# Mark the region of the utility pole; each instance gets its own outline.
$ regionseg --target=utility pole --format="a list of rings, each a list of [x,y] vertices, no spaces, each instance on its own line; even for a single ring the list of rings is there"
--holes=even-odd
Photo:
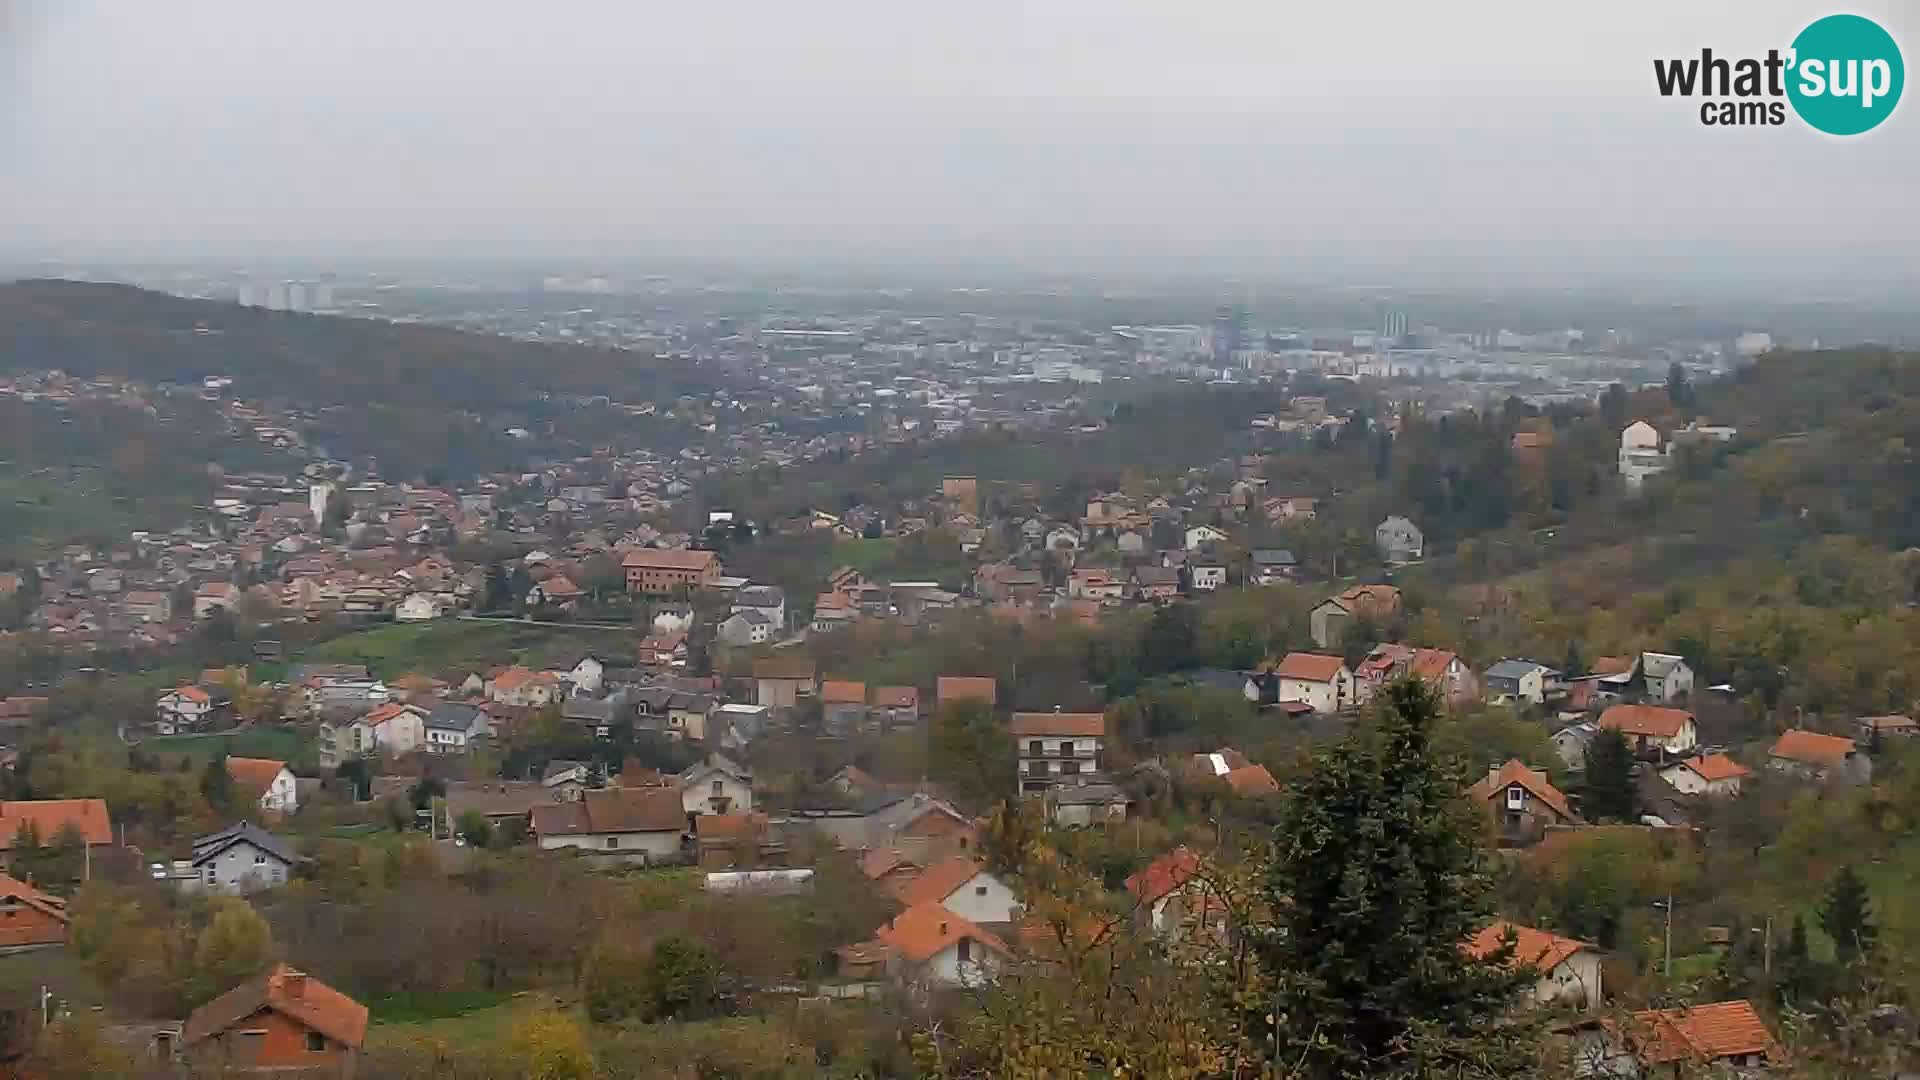
[[[1671,923],[1672,919],[1673,903],[1671,890],[1669,890],[1665,905],[1665,932],[1664,955],[1664,970],[1666,979],[1670,982],[1672,974],[1671,966],[1672,962],[1671,949],[1672,940],[1671,933],[1672,928]]]
[[[1773,923],[1773,917],[1769,914],[1766,919],[1763,953],[1763,972],[1770,977],[1772,969],[1772,948],[1771,931]]]

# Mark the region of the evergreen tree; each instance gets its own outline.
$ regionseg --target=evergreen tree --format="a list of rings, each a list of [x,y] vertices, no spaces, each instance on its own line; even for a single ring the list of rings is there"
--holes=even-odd
[[[1830,885],[1827,896],[1818,912],[1818,918],[1823,929],[1834,942],[1837,957],[1842,964],[1850,964],[1872,952],[1878,931],[1872,920],[1870,897],[1866,885],[1851,865],[1843,866]]]
[[[1511,1006],[1536,976],[1513,968],[1510,946],[1476,959],[1460,947],[1491,916],[1491,880],[1481,841],[1485,825],[1460,795],[1467,779],[1453,763],[1442,761],[1430,742],[1440,709],[1433,692],[1415,681],[1400,681],[1384,689],[1370,721],[1318,757],[1273,831],[1276,851],[1266,884],[1275,926],[1259,940],[1262,961],[1273,978],[1277,1060],[1301,1063],[1295,1075],[1393,1077],[1461,1075],[1522,1077],[1533,1074],[1529,1020]]]
[[[1636,817],[1637,795],[1633,777],[1634,759],[1631,747],[1622,733],[1612,729],[1601,729],[1588,745],[1585,760],[1585,784],[1582,808],[1584,815],[1591,820],[1633,821]]]
[[[233,809],[233,781],[227,767],[225,753],[217,753],[207,764],[202,773],[199,789],[215,813],[225,814]]]
[[[482,609],[489,612],[505,610],[512,605],[512,596],[510,580],[506,569],[501,562],[493,562],[488,569]]]
[[[1577,640],[1569,640],[1563,664],[1563,674],[1567,679],[1575,678],[1587,674],[1587,668]]]
[[[1670,402],[1676,407],[1682,409],[1691,409],[1695,401],[1693,389],[1684,367],[1677,361],[1670,366],[1667,378],[1667,392]]]

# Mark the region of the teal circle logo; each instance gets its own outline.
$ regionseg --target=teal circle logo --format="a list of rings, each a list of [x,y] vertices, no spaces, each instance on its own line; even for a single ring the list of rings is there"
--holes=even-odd
[[[1847,136],[1864,133],[1879,125],[1895,110],[1904,86],[1904,67],[1899,47],[1891,35],[1874,21],[1857,15],[1837,14],[1819,19],[1802,30],[1792,43],[1793,59],[1786,92],[1796,113],[1813,128],[1831,135]]]

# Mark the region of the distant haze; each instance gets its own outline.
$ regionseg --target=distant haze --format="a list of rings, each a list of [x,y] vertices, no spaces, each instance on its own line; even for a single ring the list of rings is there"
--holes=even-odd
[[[340,2],[0,0],[0,249],[68,256],[630,256],[947,257],[1405,268],[1514,274],[1571,269],[1911,280],[1920,264],[1920,100],[1906,100],[1881,131],[1846,141],[1802,127],[1703,128],[1694,102],[1657,97],[1650,62],[1658,56],[1762,54],[1832,8],[1822,3],[1295,3],[1068,0],[934,4],[890,2]],[[1907,4],[1852,4],[1895,32],[1914,67],[1920,19]]]

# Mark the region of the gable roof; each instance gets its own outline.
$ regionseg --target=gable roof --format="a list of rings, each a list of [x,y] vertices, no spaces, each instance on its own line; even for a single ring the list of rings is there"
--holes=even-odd
[[[1548,782],[1544,774],[1531,768],[1518,759],[1511,759],[1495,773],[1484,778],[1470,787],[1468,793],[1471,799],[1482,802],[1495,797],[1512,785],[1518,784],[1569,820],[1576,818],[1565,795]]]
[[[997,953],[1010,956],[1010,950],[1001,939],[969,920],[936,903],[916,904],[876,930],[875,940],[913,963],[923,963],[962,939],[970,939]]]
[[[715,561],[715,552],[705,550],[640,548],[630,550],[623,556],[622,563],[623,568],[687,571],[703,571]]]
[[[1504,679],[1519,679],[1538,670],[1553,670],[1536,661],[1515,659],[1503,659],[1490,666],[1485,673],[1489,678]]]
[[[1778,1047],[1750,1001],[1740,1000],[1673,1009],[1641,1011],[1633,1014],[1639,1058],[1650,1064],[1662,1064],[1692,1059],[1708,1061],[1736,1055],[1776,1053]]]
[[[876,706],[884,708],[917,708],[919,699],[918,688],[910,686],[880,686],[873,689],[873,699]]]
[[[1334,681],[1346,666],[1343,657],[1298,652],[1287,654],[1273,671],[1279,678],[1321,683]]]
[[[1671,738],[1678,736],[1687,724],[1693,721],[1692,713],[1682,710],[1656,706],[1623,704],[1611,706],[1602,713],[1598,722],[1601,728],[1621,731],[1626,734],[1646,737]]]
[[[192,862],[197,864],[219,855],[235,845],[247,843],[289,865],[297,861],[297,857],[282,839],[249,822],[240,822],[225,829],[196,838],[191,842]]]
[[[1010,733],[1016,737],[1044,737],[1049,736],[1087,738],[1104,736],[1106,732],[1105,713],[1061,712],[1015,712],[1012,718]]]
[[[1199,871],[1201,864],[1199,856],[1186,846],[1182,845],[1159,857],[1125,880],[1125,888],[1141,903],[1150,905],[1184,885]]]
[[[226,759],[226,769],[236,787],[248,791],[264,793],[286,767],[285,761],[230,756]]]
[[[774,679],[813,680],[815,673],[815,665],[812,658],[803,654],[789,654],[755,659],[752,666],[753,676],[757,679]]]
[[[465,732],[472,730],[481,714],[477,707],[455,702],[441,702],[426,716],[425,727],[441,730],[455,730]]]
[[[0,900],[12,900],[48,916],[60,924],[61,929],[50,929],[43,926],[30,928],[12,923],[0,925],[0,948],[8,948],[55,944],[66,941],[65,927],[69,920],[64,901],[42,892],[33,886],[0,871]]]
[[[52,843],[69,824],[78,829],[89,845],[109,845],[113,843],[113,834],[106,801],[99,799],[61,799],[0,802],[0,852],[9,849],[22,824],[31,822],[43,844]]]
[[[1278,783],[1265,766],[1257,764],[1253,764],[1229,770],[1222,778],[1237,794],[1252,795],[1272,793],[1280,790]]]
[[[1603,656],[1595,659],[1589,668],[1589,674],[1598,676],[1631,674],[1637,662],[1637,657]]]
[[[1431,681],[1443,679],[1458,660],[1457,654],[1449,650],[1422,648],[1415,648],[1410,668],[1413,675],[1424,680]]]
[[[969,676],[938,676],[936,683],[936,699],[941,703],[967,699],[984,701],[990,706],[997,703],[997,680],[993,677]]]
[[[939,903],[980,873],[983,867],[969,856],[955,855],[926,866],[921,872],[903,880],[895,887],[895,894],[904,905],[911,907],[924,903]]]
[[[840,680],[826,680],[821,684],[820,697],[823,704],[866,704],[866,686],[864,682]]]
[[[531,806],[531,821],[534,833],[544,836],[647,832],[684,832],[688,824],[679,791],[673,787],[610,788],[585,792],[581,800]]]
[[[1703,780],[1710,782],[1752,776],[1752,771],[1734,761],[1722,752],[1710,755],[1696,755],[1669,767],[1677,769],[1684,768],[1696,774]]]
[[[281,963],[271,971],[230,990],[191,1013],[182,1030],[182,1045],[192,1046],[227,1030],[265,1009],[276,1011],[329,1038],[355,1048],[362,1046],[368,1023],[367,1007],[313,978]]]
[[[1858,749],[1853,739],[1794,729],[1782,733],[1769,751],[1770,757],[1826,766],[1841,764]]]
[[[1543,974],[1549,974],[1562,962],[1579,952],[1594,949],[1591,945],[1574,939],[1564,938],[1542,930],[1503,921],[1494,922],[1474,935],[1465,946],[1467,952],[1479,960],[1489,958],[1498,951],[1510,930],[1516,939],[1512,961],[1514,965],[1533,968]]]
[[[877,880],[897,870],[918,870],[918,865],[897,848],[875,848],[867,851],[860,856],[859,865],[864,876],[871,880]]]

